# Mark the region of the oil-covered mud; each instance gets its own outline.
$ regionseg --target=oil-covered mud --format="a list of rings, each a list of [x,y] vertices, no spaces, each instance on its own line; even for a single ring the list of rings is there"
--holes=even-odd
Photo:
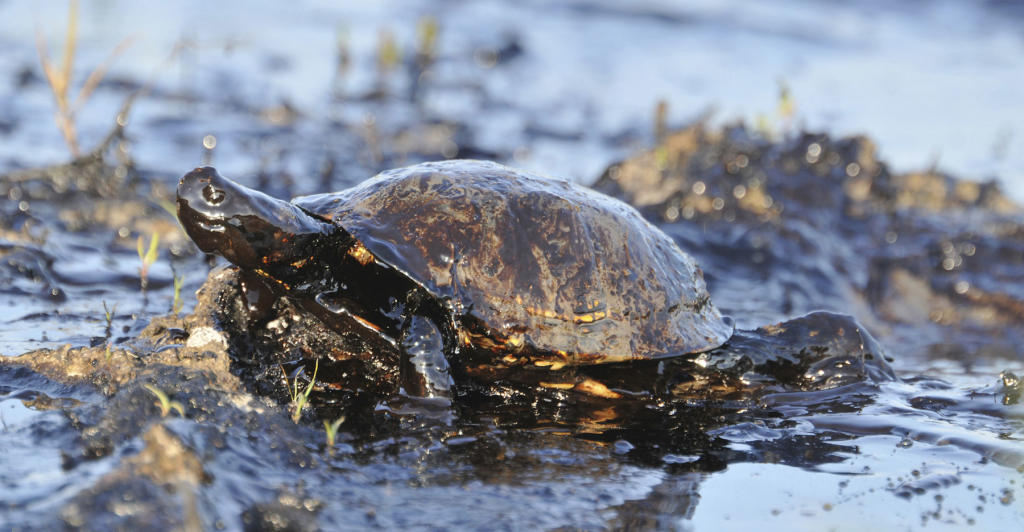
[[[143,329],[99,338],[95,346],[49,348],[4,359],[5,483],[17,496],[7,502],[12,526],[165,527],[226,526],[489,527],[497,514],[507,526],[671,527],[695,519],[715,472],[781,463],[781,478],[833,479],[829,492],[788,491],[764,516],[813,511],[825,523],[842,508],[928,499],[922,519],[964,524],[986,513],[1015,519],[1024,454],[1020,444],[1020,384],[1011,373],[964,389],[935,377],[895,374],[886,360],[903,356],[921,363],[955,353],[964,367],[1017,357],[1012,339],[1021,333],[1012,267],[1017,259],[1017,208],[995,188],[935,175],[892,175],[872,155],[868,141],[808,135],[782,144],[755,139],[740,128],[712,132],[698,126],[671,135],[656,148],[609,168],[595,186],[634,203],[704,263],[713,294],[743,325],[726,345],[711,352],[663,361],[568,369],[575,379],[599,379],[619,398],[513,382],[459,382],[451,415],[445,419],[396,400],[398,361],[386,353],[363,352],[340,362],[311,363],[318,353],[353,352],[346,339],[284,299],[254,327],[241,273],[233,267],[215,268],[199,292],[192,313],[135,321]],[[81,190],[111,202],[86,181],[120,173],[117,165],[76,166],[40,171],[31,181],[49,194],[65,171],[83,178]],[[56,297],[41,272],[20,281],[37,297]],[[322,422],[343,418],[336,444],[328,447]],[[108,197],[130,206],[136,189],[122,186]],[[308,407],[296,407],[296,387],[300,395],[316,371]],[[162,415],[157,390],[180,407]],[[778,323],[766,319],[832,308],[843,313],[815,312]],[[725,508],[731,518],[746,523],[746,514]],[[44,205],[63,203],[40,192]]]
[[[403,48],[399,63],[339,48],[326,64],[342,73],[316,104],[275,101],[242,81],[288,71],[288,60],[270,54],[239,70],[203,70],[202,53],[189,59],[198,71],[179,85],[158,83],[121,108],[146,75],[107,78],[97,89],[104,120],[82,121],[83,157],[41,168],[35,143],[45,119],[23,111],[50,97],[31,54],[0,52],[0,70],[31,104],[0,108],[0,131],[26,153],[0,161],[0,341],[0,527],[7,529],[751,529],[944,529],[1015,530],[1024,517],[1024,407],[1020,405],[1024,322],[1024,214],[996,183],[960,179],[935,171],[893,173],[867,138],[696,125],[674,130],[638,117],[625,129],[535,107],[500,91],[513,89],[493,81],[541,60],[529,42],[510,32],[438,49],[429,40],[439,17],[419,27],[424,39]],[[244,272],[199,253],[173,217],[174,184],[185,171],[212,160],[251,186],[278,197],[342,190],[384,169],[425,160],[476,156],[521,166],[524,152],[546,162],[555,149],[574,154],[584,182],[635,207],[699,263],[715,305],[738,323],[735,335],[714,351],[663,360],[562,369],[549,380],[457,378],[451,406],[439,408],[401,396],[398,355],[370,348],[325,325],[292,301],[277,299],[254,320]],[[140,257],[155,234],[159,258],[144,266]],[[618,163],[593,166],[627,147],[640,147]],[[200,128],[217,118],[217,139]],[[580,6],[577,17],[594,17],[593,7]],[[331,444],[324,428],[340,420]],[[646,10],[636,21],[666,19]]]

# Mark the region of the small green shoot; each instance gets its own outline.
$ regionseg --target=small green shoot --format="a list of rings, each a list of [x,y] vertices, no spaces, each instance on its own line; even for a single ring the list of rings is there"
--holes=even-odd
[[[790,131],[792,124],[797,112],[797,105],[795,100],[788,85],[784,80],[779,80],[779,86],[778,97],[775,110],[774,120],[769,116],[763,113],[759,113],[755,119],[755,128],[757,132],[767,139],[771,139],[775,137],[776,130],[783,135]]]
[[[110,336],[112,331],[112,321],[116,313],[117,303],[116,303],[111,307],[109,309],[105,300],[102,301],[104,311],[104,315],[106,323],[106,327],[105,332],[108,340]]]
[[[791,92],[788,85],[785,81],[779,81],[779,93],[776,113],[784,122],[788,122],[792,120],[796,113],[796,103],[792,96]]]
[[[323,420],[326,436],[327,447],[329,453],[333,453],[333,449],[335,445],[337,432],[340,426],[345,420],[345,416],[342,416],[331,422]]]
[[[655,105],[654,114],[654,134],[655,142],[662,143],[668,132],[668,112],[669,108],[668,101],[664,99],[659,99]]]
[[[181,297],[181,289],[183,285],[184,276],[175,275],[173,279],[173,292],[172,313],[176,315],[181,311],[184,305],[184,301]]]
[[[167,199],[161,199],[159,200],[154,200],[157,205],[162,209],[169,214],[177,221],[177,208],[176,204],[173,200]]]
[[[382,80],[401,63],[401,53],[393,33],[387,29],[381,29],[378,35],[377,62],[377,66],[378,74]]]
[[[351,65],[351,54],[349,40],[349,33],[347,27],[339,26],[336,32],[336,53],[334,79],[332,83],[335,98],[341,98],[343,94],[343,84],[350,69]]]
[[[315,363],[314,371],[313,375],[305,389],[300,392],[298,385],[298,376],[295,377],[289,385],[293,406],[292,419],[296,424],[300,420],[302,410],[306,404],[315,384],[319,363],[319,358]]]
[[[184,407],[180,402],[170,400],[166,393],[152,385],[145,383],[144,388],[151,392],[158,400],[157,404],[160,408],[162,417],[165,417],[173,410],[177,411],[180,416],[184,417]]]
[[[105,359],[108,364],[110,362],[112,355],[111,345],[108,342],[105,346]]]
[[[149,269],[156,261],[158,257],[158,248],[159,236],[155,231],[152,235],[147,251],[144,251],[144,240],[141,234],[138,238],[137,243],[137,249],[141,264],[139,271],[141,284],[142,288],[145,289],[148,283],[148,273]]]
[[[422,16],[417,23],[417,59],[420,63],[421,69],[426,69],[433,61],[436,55],[439,26],[437,19],[431,16]]]

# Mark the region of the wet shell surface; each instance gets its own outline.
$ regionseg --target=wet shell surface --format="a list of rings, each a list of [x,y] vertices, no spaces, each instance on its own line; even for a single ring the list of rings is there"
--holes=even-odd
[[[625,203],[573,183],[542,177],[491,162],[462,160],[423,164],[387,171],[347,191],[296,198],[293,203],[344,228],[361,242],[363,248],[349,251],[398,269],[450,308],[460,327],[460,340],[467,344],[487,344],[500,356],[513,352],[547,353],[566,364],[579,365],[667,357],[710,350],[724,343],[733,333],[732,323],[712,305],[700,268],[672,240]]]

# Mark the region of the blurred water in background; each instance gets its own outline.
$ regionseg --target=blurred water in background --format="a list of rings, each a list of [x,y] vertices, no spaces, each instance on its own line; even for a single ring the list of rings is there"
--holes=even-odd
[[[500,1],[336,2],[308,0],[274,3],[188,1],[169,3],[100,0],[81,3],[79,64],[83,70],[99,63],[125,36],[135,36],[134,43],[114,64],[108,79],[153,79],[160,90],[210,92],[202,87],[231,88],[224,97],[275,104],[283,100],[312,115],[323,111],[333,81],[339,38],[346,42],[354,63],[344,82],[346,91],[368,91],[374,84],[372,63],[382,30],[391,32],[400,44],[415,41],[417,20],[430,15],[440,20],[439,55],[474,54],[476,70],[466,71],[465,63],[439,64],[434,78],[475,79],[486,91],[433,91],[422,103],[441,118],[478,118],[477,143],[499,150],[525,143],[525,136],[541,131],[547,137],[515,153],[517,165],[590,183],[611,160],[631,151],[629,144],[609,151],[606,139],[632,131],[648,134],[655,102],[667,101],[669,124],[685,123],[712,109],[715,122],[768,120],[773,126],[825,130],[835,135],[865,133],[878,142],[882,156],[899,171],[937,166],[968,179],[1000,178],[1016,199],[1024,198],[1024,100],[1024,6],[995,0],[879,1],[696,1]],[[61,160],[65,153],[51,119],[52,101],[44,90],[22,94],[11,78],[0,84],[0,122],[19,122],[19,139],[33,139],[32,150],[20,142],[0,142],[0,157],[25,165]],[[36,67],[35,31],[50,35],[50,50],[58,50],[66,13],[64,3],[4,1],[0,7],[0,71],[9,75]],[[135,129],[135,149],[141,162],[181,161],[175,173],[196,163],[195,139],[184,142]],[[198,104],[173,111],[152,108],[138,104],[135,117],[186,120],[198,132],[224,133],[233,126]],[[117,97],[106,98],[101,90],[79,117],[83,135],[105,133]],[[229,171],[250,169],[254,153],[236,153],[228,138],[218,163]],[[776,112],[781,85],[787,86],[796,109],[790,124],[781,124]],[[176,42],[192,43],[179,57],[165,61]],[[483,94],[499,94],[505,101],[479,102]],[[503,69],[490,69],[498,58],[509,62]],[[508,112],[508,107],[533,113]]]

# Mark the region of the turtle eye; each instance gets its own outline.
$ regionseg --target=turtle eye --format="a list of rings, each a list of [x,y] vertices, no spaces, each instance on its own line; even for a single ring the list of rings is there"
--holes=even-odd
[[[217,205],[224,201],[226,195],[224,191],[211,184],[208,184],[203,188],[202,193],[204,200],[211,205]]]

